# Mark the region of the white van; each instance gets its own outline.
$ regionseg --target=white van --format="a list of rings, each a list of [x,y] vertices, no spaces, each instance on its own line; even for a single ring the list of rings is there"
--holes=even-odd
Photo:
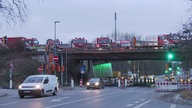
[[[21,85],[19,85],[18,89],[18,93],[20,97],[20,98],[24,98],[24,96],[34,95],[35,96],[39,96],[41,97],[45,95],[50,94],[56,95],[58,90],[58,84],[57,77],[54,75],[30,75],[32,76],[28,76]]]

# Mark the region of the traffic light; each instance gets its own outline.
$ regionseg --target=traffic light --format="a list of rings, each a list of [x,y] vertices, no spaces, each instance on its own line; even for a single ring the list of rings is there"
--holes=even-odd
[[[180,67],[181,66],[177,65],[177,74],[178,76],[181,72],[180,71]]]
[[[165,70],[168,70],[168,64],[165,64]]]
[[[168,70],[171,71],[172,71],[172,63],[168,63]]]
[[[165,74],[169,73],[168,72],[168,70],[165,70]]]
[[[172,52],[168,52],[170,53],[167,53],[167,57],[169,61],[170,60],[174,59],[174,54]]]
[[[6,44],[7,44],[7,36],[4,36],[3,39],[3,43]]]
[[[165,74],[169,73],[168,72],[168,64],[165,64]]]

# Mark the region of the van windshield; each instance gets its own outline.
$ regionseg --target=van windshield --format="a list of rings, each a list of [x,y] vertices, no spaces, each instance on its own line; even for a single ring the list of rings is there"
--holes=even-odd
[[[100,79],[98,78],[92,78],[88,81],[91,82],[99,82]]]
[[[29,77],[23,82],[26,83],[42,83],[44,77]]]

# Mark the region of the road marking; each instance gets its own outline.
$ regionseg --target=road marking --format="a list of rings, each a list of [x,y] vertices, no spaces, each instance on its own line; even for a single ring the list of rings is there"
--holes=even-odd
[[[137,92],[142,93],[140,92],[147,93],[149,91],[139,91],[129,90],[127,91],[120,91],[123,92],[135,92],[133,93]]]
[[[134,105],[135,104],[130,104],[126,105],[126,107],[130,107]]]
[[[132,108],[139,108],[146,104],[150,102],[152,100],[147,100],[149,101],[145,101],[138,105]]]
[[[176,108],[176,104],[171,104],[170,108]]]
[[[133,103],[137,103],[136,104],[140,102],[141,101],[136,101]]]
[[[10,105],[18,103],[16,102],[12,102],[10,103],[0,104],[0,107]]]
[[[147,100],[145,99],[139,99],[142,101]]]
[[[139,88],[137,87],[133,87],[135,88],[131,88],[128,90],[133,90]]]
[[[121,91],[117,91],[115,92],[114,92],[102,95],[92,97],[88,98],[87,98],[76,100],[71,101],[63,103],[50,106],[44,108],[52,108],[64,105],[73,103],[78,102],[84,101],[96,98],[104,96],[113,94]]]
[[[68,93],[66,94],[60,94],[63,95],[72,95],[76,93]]]
[[[64,98],[60,98],[51,100],[51,102],[57,102],[63,100],[61,99],[66,99],[70,97],[62,97]]]

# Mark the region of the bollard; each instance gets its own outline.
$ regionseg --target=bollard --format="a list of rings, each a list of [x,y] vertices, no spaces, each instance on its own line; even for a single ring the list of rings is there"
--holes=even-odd
[[[128,85],[127,82],[128,82],[126,78],[125,81],[125,87],[129,86]]]
[[[121,88],[124,88],[125,84],[124,85],[124,80],[122,78],[121,83]]]
[[[74,86],[74,81],[72,77],[71,79],[71,87],[73,90]]]
[[[80,79],[80,87],[82,87],[83,83],[82,79]]]
[[[120,89],[121,86],[120,79],[118,79],[118,86]]]

